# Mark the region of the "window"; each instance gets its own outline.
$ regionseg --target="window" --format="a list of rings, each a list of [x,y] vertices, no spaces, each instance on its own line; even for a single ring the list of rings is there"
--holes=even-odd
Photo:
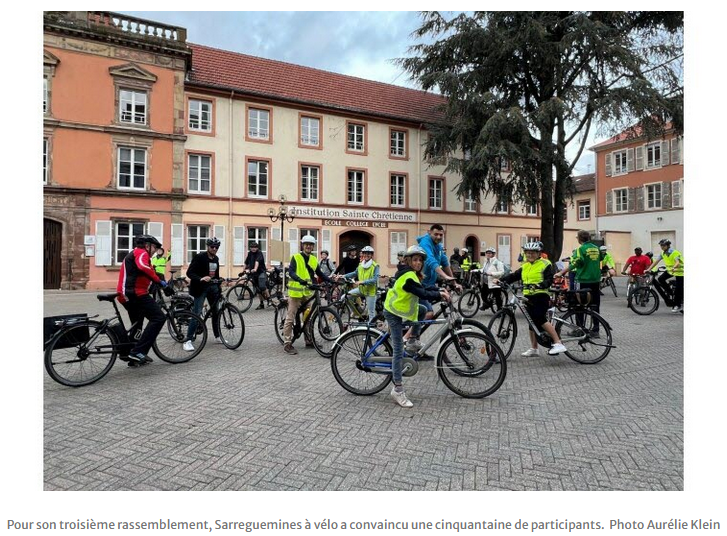
[[[189,225],[187,228],[187,263],[190,263],[193,257],[197,254],[207,250],[206,241],[210,236],[210,227],[203,225]]]
[[[147,92],[124,89],[119,90],[119,122],[145,125],[147,122]]]
[[[300,239],[307,235],[311,235],[316,239],[316,243],[314,244],[314,248],[312,252],[312,255],[318,258],[319,256],[320,242],[318,229],[304,228],[299,228],[299,235]]]
[[[624,188],[614,190],[614,200],[615,212],[628,212],[628,189]]]
[[[188,190],[190,193],[211,194],[211,157],[207,155],[188,154]]]
[[[256,242],[260,245],[259,251],[262,252],[265,257],[267,263],[267,233],[268,229],[263,227],[247,227],[247,251],[249,251],[251,243]]]
[[[406,143],[406,131],[390,130],[390,156],[397,158],[407,158]]]
[[[348,123],[347,128],[347,149],[350,151],[361,152],[361,153],[365,152],[365,124]]]
[[[248,111],[248,123],[247,134],[249,139],[258,140],[270,140],[270,111],[265,109],[249,108]]]
[[[118,187],[125,189],[145,189],[146,185],[146,150],[144,149],[119,147],[118,152]]]
[[[476,203],[472,194],[467,194],[464,201],[464,210],[467,212],[475,212],[476,210]]]
[[[646,162],[646,169],[651,169],[661,167],[661,142],[651,144],[647,145],[646,151],[647,155]]]
[[[647,210],[662,209],[662,192],[661,183],[655,183],[653,184],[645,185],[646,191],[646,206]]]
[[[683,180],[672,181],[672,207],[677,208],[683,207]]]
[[[300,142],[301,146],[320,147],[320,119],[315,117],[305,116],[301,116],[300,123]]]
[[[349,204],[363,204],[364,200],[364,172],[357,170],[348,170],[347,191],[347,200]]]
[[[590,201],[583,201],[578,203],[578,220],[589,220],[591,216],[590,215],[591,212]]]
[[[49,161],[48,154],[48,138],[43,137],[43,184],[48,184],[48,159]]]
[[[248,197],[268,197],[268,162],[260,160],[248,160]]]
[[[114,244],[115,256],[115,264],[121,264],[128,253],[134,248],[133,241],[134,237],[140,235],[144,234],[145,224],[142,222],[117,222],[115,226],[115,240]]]
[[[390,174],[390,206],[403,207],[406,205],[406,194],[405,190],[406,184],[406,176],[401,174]]]
[[[509,203],[507,199],[501,198],[497,200],[496,211],[499,214],[508,214],[509,212]]]
[[[306,165],[301,165],[301,200],[310,201],[319,201],[319,183],[320,169],[318,166]]]
[[[627,150],[619,151],[613,153],[613,162],[614,168],[613,173],[614,175],[627,173]]]
[[[48,103],[49,99],[48,98],[48,78],[44,77],[43,80],[43,114],[47,113],[49,108]]]
[[[537,216],[538,214],[538,207],[537,203],[530,203],[525,206],[525,211],[526,215],[531,216]]]
[[[212,132],[212,102],[193,99],[189,99],[188,129],[190,130],[204,132]]]
[[[407,247],[407,233],[400,231],[390,232],[390,248],[389,246],[390,255],[389,264],[393,265],[397,265],[398,261],[397,254],[400,251],[406,251]]]
[[[443,179],[429,179],[429,209],[439,210],[443,210]]]

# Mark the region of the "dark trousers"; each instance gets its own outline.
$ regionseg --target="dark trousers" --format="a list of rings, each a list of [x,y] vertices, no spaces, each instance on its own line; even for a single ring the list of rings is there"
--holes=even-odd
[[[147,326],[131,351],[130,353],[147,355],[155,340],[162,328],[165,322],[165,316],[160,307],[149,294],[142,296],[130,296],[124,305],[129,315],[132,325],[138,322],[142,323],[144,318],[148,319]]]
[[[485,283],[481,288],[481,295],[483,302],[483,306],[486,301],[489,294],[493,295],[496,305],[497,310],[502,309],[503,303],[502,291],[498,288],[490,289]]]
[[[600,314],[600,282],[589,283],[577,282],[577,287],[580,289],[590,289],[591,301],[589,307],[592,310]],[[577,324],[582,325],[583,319],[583,315],[576,315]],[[594,331],[598,331],[599,327],[599,323],[595,320],[592,327]]]
[[[675,280],[675,286],[674,301],[671,305],[672,307],[677,306],[683,306],[684,279],[682,275],[681,277],[674,276],[665,271],[655,278],[654,283],[660,287],[663,291],[665,296],[670,296],[670,289],[669,282],[673,277]]]
[[[220,293],[219,286],[215,285],[210,285],[203,290],[199,296],[194,297],[193,312],[201,317],[205,299],[207,299],[210,309],[216,302]],[[196,334],[197,324],[196,320],[191,320],[188,328],[187,339],[185,340],[194,340]],[[218,326],[213,320],[213,333],[215,337],[219,337],[220,335]]]

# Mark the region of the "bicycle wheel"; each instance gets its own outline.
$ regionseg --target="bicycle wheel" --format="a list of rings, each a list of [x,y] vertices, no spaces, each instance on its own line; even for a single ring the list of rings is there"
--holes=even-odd
[[[458,301],[457,307],[461,315],[466,318],[473,318],[478,311],[481,303],[481,298],[477,289],[470,289],[461,295]]]
[[[245,336],[245,325],[242,313],[232,304],[226,303],[219,311],[214,320],[217,324],[218,328],[223,344],[229,349],[233,350],[239,347],[243,341]]]
[[[333,352],[333,347],[336,340],[344,331],[342,321],[335,308],[331,307],[323,307],[314,312],[308,320],[309,330],[309,334],[316,350],[323,358],[330,358]]]
[[[275,310],[274,319],[274,324],[275,332],[276,336],[281,344],[284,344],[283,330],[285,321],[287,316],[288,306],[287,300],[282,300],[278,305]]]
[[[206,325],[198,315],[186,310],[173,310],[168,313],[165,326],[160,332],[152,346],[154,352],[163,361],[175,364],[189,361],[198,355],[205,346],[208,334]],[[194,350],[190,351],[184,350],[183,346],[186,340],[190,324],[194,321],[196,322],[195,335],[193,342]]]
[[[617,291],[615,283],[612,277],[609,277],[608,279],[609,285],[614,295],[614,297],[617,297]]]
[[[449,389],[460,396],[467,398],[484,398],[498,390],[504,381],[506,374],[507,362],[501,348],[496,344],[494,340],[481,333],[469,331],[458,331],[453,337],[449,337],[442,345],[437,356],[436,366],[439,377]]]
[[[492,333],[496,341],[502,348],[505,358],[509,357],[513,349],[517,335],[517,323],[514,313],[508,309],[500,309],[492,318],[488,324],[488,328]]]
[[[381,370],[375,369],[366,370],[361,363],[366,354],[381,333],[377,331],[371,330],[368,335],[366,329],[357,329],[344,334],[334,346],[331,358],[331,366],[334,377],[342,387],[353,394],[362,395],[372,395],[384,389],[391,382],[391,370],[382,366]],[[388,339],[376,348],[372,355],[393,357],[393,350]]]
[[[655,290],[647,287],[643,287],[635,290],[632,295],[629,306],[636,314],[643,315],[650,315],[658,309],[659,305],[659,296]]]
[[[52,379],[63,385],[74,387],[88,385],[97,381],[109,372],[118,356],[117,347],[118,341],[112,330],[102,329],[102,322],[92,321],[83,321],[63,328],[56,334],[47,347],[44,354],[44,361],[46,370]]]
[[[248,283],[238,283],[227,292],[226,297],[230,303],[231,303],[242,313],[246,313],[254,301],[254,292]]]
[[[571,310],[561,317],[563,322],[554,322],[556,331],[562,342],[567,347],[566,355],[576,362],[584,364],[596,364],[605,358],[611,350],[612,336],[610,328],[602,322],[597,314],[589,310]],[[595,328],[598,323],[598,338],[594,337]]]

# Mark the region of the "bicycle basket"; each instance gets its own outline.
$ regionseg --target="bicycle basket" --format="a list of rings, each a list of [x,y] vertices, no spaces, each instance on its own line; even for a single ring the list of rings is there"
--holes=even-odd
[[[591,291],[588,289],[577,290],[570,291],[565,292],[565,297],[566,303],[570,306],[580,306],[584,307],[589,305],[591,302]]]
[[[74,320],[79,321],[84,321],[88,319],[87,313],[81,314],[74,314],[44,317],[44,347],[56,333],[68,323],[72,323]],[[72,347],[89,340],[90,336],[88,328],[73,330],[73,341],[66,336],[63,337],[56,342],[55,348],[59,349]]]

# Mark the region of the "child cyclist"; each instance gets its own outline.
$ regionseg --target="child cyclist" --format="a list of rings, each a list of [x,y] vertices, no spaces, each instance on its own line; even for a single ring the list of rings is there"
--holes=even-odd
[[[449,293],[445,290],[439,290],[435,288],[425,288],[420,284],[423,278],[422,271],[427,254],[420,246],[414,245],[407,250],[403,258],[404,266],[396,274],[396,281],[393,287],[387,293],[384,305],[384,315],[390,330],[393,349],[392,372],[394,386],[391,392],[392,399],[399,405],[410,409],[413,405],[404,392],[402,383],[403,355],[403,321],[415,321],[424,319],[427,310],[425,306],[419,304],[419,299],[431,301],[450,300]]]
[[[562,343],[551,323],[547,321],[546,314],[549,307],[549,295],[548,290],[553,282],[554,269],[550,261],[541,257],[542,242],[527,242],[523,247],[526,262],[519,269],[504,277],[500,280],[506,283],[522,280],[523,284],[523,294],[527,299],[526,308],[532,319],[534,324],[540,327],[550,335],[554,343],[548,351],[548,355],[556,355],[568,350]],[[529,330],[531,347],[520,355],[530,357],[539,355],[537,339],[534,332]],[[492,281],[498,283],[498,278]]]

